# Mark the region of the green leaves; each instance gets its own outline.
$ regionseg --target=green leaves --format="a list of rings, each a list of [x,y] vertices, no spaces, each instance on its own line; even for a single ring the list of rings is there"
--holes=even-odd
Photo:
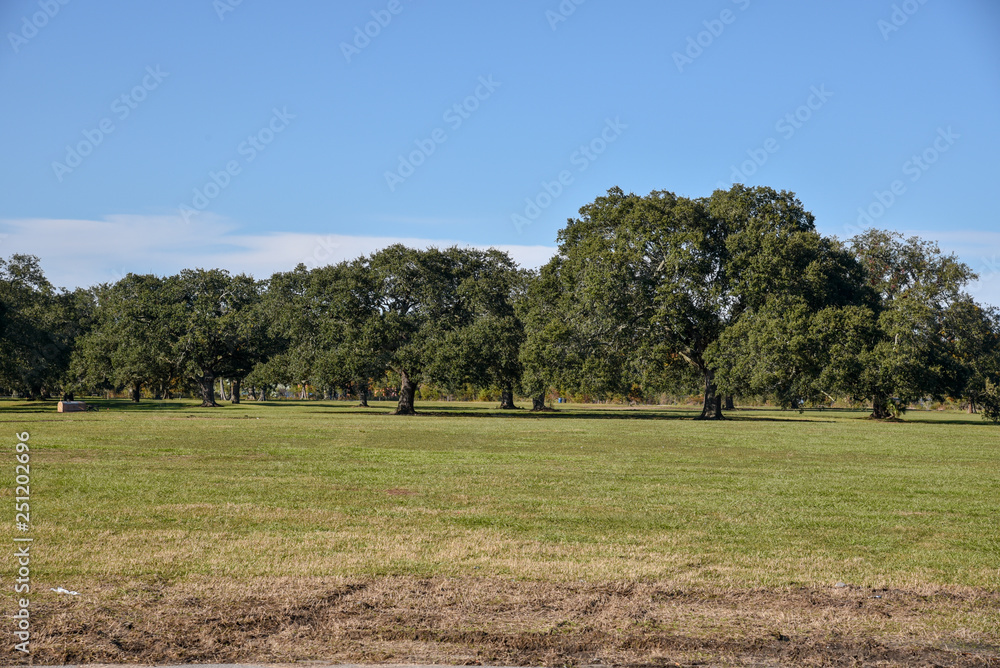
[[[72,389],[68,371],[75,341],[89,326],[92,302],[90,293],[81,289],[73,292],[55,289],[45,278],[37,257],[26,255],[12,255],[8,260],[0,259],[0,386],[17,391],[26,396],[38,398],[61,389]]]
[[[73,365],[81,381],[93,387],[107,384],[114,388],[152,386],[161,396],[184,379],[201,384],[203,392],[208,391],[215,377],[243,378],[257,364],[276,352],[275,340],[270,334],[270,313],[261,302],[263,285],[244,275],[231,276],[224,270],[186,270],[174,276],[163,278],[150,275],[129,274],[114,284],[98,289],[94,329],[82,339]]]
[[[905,240],[899,233],[877,230],[869,230],[849,241],[863,271],[862,279],[869,291],[868,301],[874,314],[874,332],[855,354],[865,360],[864,368],[852,379],[845,379],[844,389],[857,397],[869,397],[876,403],[873,414],[880,417],[888,397],[897,397],[903,404],[925,397],[941,398],[962,393],[961,371],[955,346],[959,322],[970,320],[959,312],[970,309],[961,303],[972,300],[962,293],[963,286],[974,277],[972,271],[954,257],[942,254],[936,244],[913,237]]]
[[[980,400],[983,418],[995,424],[1000,424],[1000,381],[985,380],[984,385],[984,390],[980,396]]]
[[[708,395],[712,395],[716,380],[725,392],[778,393],[789,403],[818,394],[812,383],[820,369],[807,360],[819,343],[809,336],[811,314],[830,305],[852,303],[859,292],[854,280],[859,273],[849,254],[839,244],[816,233],[812,216],[791,193],[738,185],[704,199],[688,199],[660,190],[641,197],[614,189],[580,210],[580,218],[570,221],[559,237],[562,242],[557,262],[568,297],[562,304],[564,315],[588,342],[578,381],[592,384],[600,377],[605,387],[627,388],[639,370],[650,377],[674,375],[665,371],[683,359],[704,378]]]
[[[816,233],[814,219],[792,192],[738,185],[705,198],[686,198],[664,190],[640,196],[614,188],[584,206],[559,234],[559,254],[538,272],[522,271],[501,251],[455,248],[418,250],[397,244],[357,260],[309,270],[303,264],[263,282],[221,270],[186,270],[167,278],[131,274],[114,284],[72,293],[55,290],[45,279],[35,257],[16,256],[0,261],[0,383],[34,395],[79,383],[95,388],[154,386],[159,391],[196,382],[211,402],[211,380],[221,376],[263,385],[309,383],[328,391],[341,386],[364,391],[396,377],[409,393],[422,381],[445,387],[471,385],[502,390],[505,405],[517,385],[538,404],[552,387],[597,396],[630,396],[659,390],[705,392],[705,416],[721,416],[719,393],[768,396],[786,407],[846,397],[872,400],[876,417],[886,416],[892,399],[902,404],[928,397],[962,396],[972,407],[989,405],[1000,381],[1000,312],[979,306],[961,290],[974,273],[931,242],[872,229],[845,243]]]
[[[454,248],[420,250],[394,245],[368,256],[306,272],[304,267],[272,278],[270,301],[280,315],[281,331],[290,341],[290,353],[285,357],[287,366],[297,363],[294,381],[309,381],[326,386],[354,386],[366,390],[371,383],[382,382],[390,371],[411,381],[425,379],[444,384],[475,383],[505,385],[515,384],[521,372],[517,353],[525,334],[514,309],[514,298],[523,290],[516,266],[504,252]]]
[[[984,418],[994,420],[1000,396],[995,389],[1000,383],[1000,310],[992,307],[983,307],[966,297],[958,300],[948,307],[941,324],[947,347],[946,369],[951,387],[960,389],[955,394],[960,395],[973,413],[982,406]]]

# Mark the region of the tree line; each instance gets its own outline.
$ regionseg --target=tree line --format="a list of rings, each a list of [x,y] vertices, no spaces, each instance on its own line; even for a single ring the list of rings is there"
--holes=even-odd
[[[117,281],[71,291],[55,289],[45,278],[35,257],[18,254],[0,262],[0,388],[30,398],[105,390],[128,391],[137,402],[145,391],[163,399],[179,392],[195,392],[206,407],[217,406],[216,381],[230,379],[234,403],[245,393],[262,398],[279,385],[299,384],[351,394],[366,406],[371,391],[391,384],[397,392],[396,414],[414,414],[418,386],[494,388],[504,409],[515,409],[515,395],[530,397],[534,410],[543,410],[550,390],[573,391],[596,397],[687,391],[704,396],[702,419],[722,419],[728,396],[764,397],[786,408],[845,399],[870,403],[873,418],[888,419],[918,400],[956,398],[994,422],[1000,419],[1000,312],[975,302],[963,289],[975,276],[969,267],[928,241],[873,229],[845,241],[817,233],[812,215],[791,192],[738,185],[703,198],[685,198],[664,190],[640,196],[614,188],[583,207],[558,234],[558,253],[538,271],[521,269],[503,251],[457,248],[419,250],[397,244],[360,258],[310,270],[303,265],[263,280],[218,269],[186,269],[170,277],[130,274]]]

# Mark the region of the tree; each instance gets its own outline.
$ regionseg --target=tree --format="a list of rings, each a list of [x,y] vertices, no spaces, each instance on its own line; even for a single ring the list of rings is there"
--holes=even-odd
[[[547,410],[545,398],[550,388],[559,383],[564,372],[572,366],[578,366],[577,358],[569,359],[570,321],[565,317],[567,310],[567,293],[564,289],[561,278],[561,259],[557,255],[538,272],[529,272],[526,276],[526,286],[523,297],[515,302],[519,317],[525,328],[525,341],[519,352],[519,361],[522,368],[521,387],[523,393],[531,397],[533,411]]]
[[[166,295],[173,306],[165,322],[173,341],[173,348],[185,374],[198,384],[204,407],[217,407],[214,392],[214,381],[220,377],[243,377],[270,354],[270,345],[260,343],[268,337],[269,321],[266,309],[259,308],[262,285],[246,275],[231,276],[224,270],[185,270],[165,281]]]
[[[816,257],[824,247],[822,237],[815,232],[813,218],[791,193],[737,185],[728,191],[717,191],[708,199],[687,199],[666,191],[654,191],[644,198],[615,189],[580,209],[580,218],[571,220],[560,233],[560,269],[568,276],[574,301],[582,306],[588,336],[605,345],[605,354],[589,357],[583,362],[609,383],[620,383],[644,366],[641,356],[655,352],[662,359],[677,356],[698,371],[705,391],[701,419],[722,419],[724,397],[719,391],[717,374],[726,357],[712,358],[715,342],[746,313],[763,308],[772,294],[787,292],[793,294],[810,293],[808,299],[823,302],[826,292],[841,288],[839,277],[831,286]]]
[[[271,324],[273,315],[261,297],[266,289],[266,282],[257,282],[253,285],[246,284],[242,277],[234,277],[233,282],[234,289],[245,290],[244,297],[246,301],[236,308],[233,317],[235,324],[228,361],[224,370],[224,375],[232,381],[231,402],[239,405],[241,398],[241,389],[243,381],[254,369],[260,363],[283,351],[287,345],[287,341],[282,337],[274,333]]]
[[[526,339],[524,324],[518,314],[517,304],[525,298],[527,274],[521,271],[506,253],[493,249],[479,252],[479,266],[460,288],[460,292],[472,313],[472,322],[465,328],[463,338],[467,352],[464,367],[473,372],[466,375],[470,382],[498,387],[501,395],[501,410],[515,410],[514,393],[520,382],[523,370],[520,358],[520,350]]]
[[[455,349],[477,340],[482,341],[482,325],[475,325],[477,318],[492,309],[495,316],[507,318],[513,311],[500,303],[508,287],[501,275],[514,266],[504,254],[457,248],[418,250],[394,245],[355,262],[352,272],[365,298],[356,300],[366,317],[353,322],[348,339],[349,358],[357,360],[362,357],[367,368],[391,371],[399,377],[400,387],[396,415],[415,414],[414,400],[418,383],[437,374],[444,380],[473,375],[499,377],[513,372],[513,365],[503,366],[516,357],[517,340],[479,351],[471,358],[465,354],[471,348]],[[506,326],[494,336],[509,338],[516,327]],[[455,361],[457,366],[449,367],[447,359]],[[506,349],[506,356],[496,353]]]
[[[266,401],[269,390],[281,384],[287,384],[291,382],[288,372],[290,353],[286,350],[276,354],[265,361],[258,362],[244,381],[251,389],[257,401]]]
[[[263,295],[264,309],[269,315],[270,328],[267,334],[283,343],[266,364],[266,370],[262,367],[252,375],[252,382],[263,386],[301,383],[305,391],[313,377],[317,357],[320,353],[320,344],[318,338],[318,327],[307,296],[314,275],[301,263],[289,272],[280,272],[273,275],[268,282],[266,293]]]
[[[316,377],[328,387],[349,388],[358,398],[360,407],[368,407],[368,398],[371,384],[384,378],[387,370],[385,357],[378,351],[380,332],[379,296],[376,289],[375,278],[365,261],[359,259],[313,270],[307,294],[309,308],[316,322],[316,335],[320,351],[316,360]]]
[[[731,391],[747,395],[760,395],[770,397],[783,407],[799,407],[803,401],[818,401],[826,395],[820,379],[824,368],[824,340],[816,331],[813,313],[804,300],[778,294],[759,308],[746,312],[722,334],[711,350],[709,357],[719,370],[718,375],[720,385]]]
[[[927,396],[940,398],[956,390],[956,372],[949,330],[949,311],[959,302],[967,298],[961,291],[963,286],[975,276],[968,266],[962,263],[953,255],[944,255],[935,243],[914,237],[905,240],[899,233],[876,230],[869,230],[851,239],[850,245],[865,273],[865,279],[871,295],[868,307],[872,316],[869,322],[854,321],[849,337],[852,343],[841,350],[859,362],[857,370],[841,375],[841,384],[853,397],[870,399],[873,407],[871,418],[880,419],[891,417],[893,409],[902,410],[911,402]]]
[[[523,295],[526,277],[506,253],[491,249],[486,251],[468,250],[462,251],[460,272],[455,295],[460,308],[459,316],[443,337],[443,344],[434,348],[428,358],[427,372],[435,379],[453,385],[469,384],[500,389],[501,410],[517,409],[514,400],[514,391],[520,380],[522,372],[519,352],[525,337],[523,324],[517,314],[515,304]]]
[[[709,215],[705,202],[683,198],[664,191],[654,191],[644,198],[615,189],[580,209],[580,218],[569,222],[559,236],[563,270],[571,278],[571,300],[584,317],[579,322],[588,338],[603,345],[608,355],[587,355],[582,364],[597,373],[607,387],[614,387],[621,364],[612,364],[614,351],[637,353],[653,340],[697,369],[704,382],[705,402],[701,418],[722,418],[722,411],[716,395],[715,371],[704,358],[708,345],[720,335],[729,306],[724,268],[724,231],[720,223]]]
[[[364,277],[373,300],[373,309],[367,313],[359,329],[370,336],[370,349],[363,351],[357,346],[352,357],[367,356],[379,369],[395,371],[401,381],[396,415],[411,415],[415,413],[414,401],[417,384],[426,361],[428,347],[453,318],[451,311],[452,301],[448,298],[454,283],[446,257],[438,250],[419,251],[396,244],[359,260],[358,269]]]
[[[0,383],[32,399],[47,399],[51,393],[70,386],[68,371],[75,341],[89,326],[91,306],[90,296],[84,289],[71,292],[55,289],[45,277],[37,257],[26,255],[13,255],[7,260],[0,258]]]
[[[960,396],[966,404],[970,413],[978,413],[980,407],[990,402],[990,387],[1000,383],[1000,310],[994,307],[982,306],[970,298],[960,298],[949,306],[945,314],[945,329],[953,361],[953,378],[951,382],[955,396]]]
[[[735,393],[768,396],[784,407],[799,407],[805,402],[833,400],[839,385],[830,366],[833,362],[829,353],[839,344],[848,320],[854,319],[858,328],[855,337],[862,337],[864,324],[871,321],[871,312],[860,308],[868,300],[861,267],[841,243],[806,229],[781,236],[765,232],[756,237],[765,242],[762,246],[742,255],[743,261],[732,263],[732,271],[739,275],[738,291],[744,295],[740,313],[709,348],[708,357],[718,370],[719,385],[730,395]]]
[[[241,379],[276,351],[276,342],[269,333],[270,315],[260,300],[264,285],[244,275],[231,276],[224,270],[186,270],[168,278],[130,274],[113,285],[98,289],[94,331],[83,337],[74,365],[78,377],[92,385],[107,381],[114,387],[129,387],[133,401],[140,401],[142,386],[153,385],[159,395],[165,396],[174,380],[184,376],[198,385],[205,406],[215,406],[214,384],[217,377],[234,379],[233,400],[239,396]]]
[[[112,285],[102,285],[95,290],[96,302],[93,328],[80,339],[73,361],[74,372],[79,381],[92,387],[108,384],[115,389],[128,388],[133,402],[140,402],[142,387],[153,386],[159,396],[165,396],[178,373],[178,362],[174,355],[171,330],[166,323],[172,304],[167,301],[163,280],[153,275],[137,275],[131,273]]]
[[[706,358],[717,371],[719,386],[729,395],[737,393],[767,395],[786,407],[829,398],[825,353],[837,328],[831,326],[844,309],[859,305],[865,294],[860,266],[840,241],[822,236],[815,230],[814,219],[793,194],[760,187],[748,188],[738,185],[727,191],[716,191],[708,202],[711,216],[722,221],[725,231],[725,270],[729,285],[730,303],[723,332],[709,345]]]

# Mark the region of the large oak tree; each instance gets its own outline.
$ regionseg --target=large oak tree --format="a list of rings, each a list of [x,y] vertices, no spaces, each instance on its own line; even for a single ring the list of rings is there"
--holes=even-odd
[[[560,232],[560,270],[570,278],[577,308],[586,318],[590,336],[611,350],[639,356],[655,351],[660,359],[680,357],[700,374],[704,389],[703,419],[717,419],[723,417],[723,397],[719,391],[717,375],[722,358],[712,358],[718,340],[746,314],[762,308],[775,293],[799,296],[809,305],[818,305],[850,288],[849,263],[815,231],[813,217],[791,193],[737,185],[728,191],[716,191],[710,198],[688,199],[663,190],[641,197],[615,188],[579,210],[581,215]],[[618,369],[642,365],[635,360],[618,361],[610,354],[600,359]]]

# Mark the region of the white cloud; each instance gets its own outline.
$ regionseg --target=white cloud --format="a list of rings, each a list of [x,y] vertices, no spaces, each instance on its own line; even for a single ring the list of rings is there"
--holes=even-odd
[[[113,215],[100,220],[48,219],[0,220],[0,257],[22,252],[38,256],[49,280],[55,285],[70,288],[117,280],[128,273],[172,274],[184,268],[224,268],[233,273],[247,273],[259,278],[290,269],[301,263],[311,266],[319,266],[357,257],[399,242],[411,247],[486,246],[454,240],[276,232],[260,234],[241,234],[237,225],[220,217],[201,214],[197,225],[187,223],[179,216]],[[555,246],[495,245],[524,267],[540,267],[556,252]]]

